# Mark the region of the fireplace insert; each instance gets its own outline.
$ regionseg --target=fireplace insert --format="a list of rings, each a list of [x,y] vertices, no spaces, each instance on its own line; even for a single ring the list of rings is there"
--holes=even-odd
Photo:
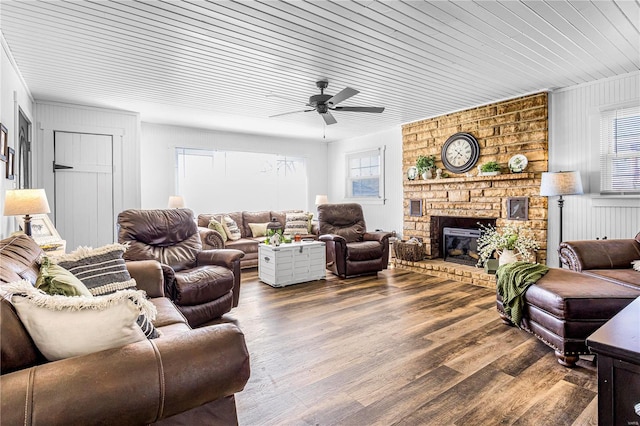
[[[446,261],[475,266],[478,262],[479,256],[477,252],[477,241],[481,234],[480,229],[470,229],[445,227],[443,230],[443,259]]]

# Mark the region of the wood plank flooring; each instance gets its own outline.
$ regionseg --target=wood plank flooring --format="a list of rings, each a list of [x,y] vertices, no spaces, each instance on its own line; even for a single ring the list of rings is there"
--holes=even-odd
[[[276,289],[259,282],[256,270],[244,270],[240,305],[225,317],[239,325],[244,332],[251,358],[251,377],[244,391],[236,395],[239,423],[244,426],[258,425],[597,425],[597,387],[595,364],[587,360],[580,360],[576,369],[568,369],[557,364],[552,350],[527,333],[501,323],[496,313],[494,290],[392,268],[373,276],[343,280],[327,274],[328,279]]]

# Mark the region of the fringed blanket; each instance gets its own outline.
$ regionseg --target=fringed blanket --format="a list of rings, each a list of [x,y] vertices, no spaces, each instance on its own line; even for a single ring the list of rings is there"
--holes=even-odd
[[[528,287],[536,282],[549,271],[549,267],[536,263],[534,264],[521,261],[505,264],[499,267],[496,273],[497,279],[497,290],[502,298],[504,310],[506,314],[516,326],[520,327],[524,302],[523,297]]]

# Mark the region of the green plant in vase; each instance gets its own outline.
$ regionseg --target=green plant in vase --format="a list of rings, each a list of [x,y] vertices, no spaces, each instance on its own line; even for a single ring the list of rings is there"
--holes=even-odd
[[[423,179],[428,179],[432,177],[432,171],[435,166],[435,155],[427,156],[420,155],[416,161],[416,167],[418,170],[418,174],[422,175]]]
[[[495,161],[492,161],[485,163],[480,166],[480,171],[484,174],[499,174],[501,170],[501,167],[499,163]]]

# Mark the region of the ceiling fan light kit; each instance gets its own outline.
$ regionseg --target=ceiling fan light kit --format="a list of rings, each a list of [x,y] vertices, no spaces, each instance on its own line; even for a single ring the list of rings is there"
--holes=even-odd
[[[273,115],[270,118],[303,112],[307,112],[316,111],[323,119],[327,125],[337,124],[337,121],[330,111],[358,112],[375,113],[382,113],[385,107],[357,107],[335,106],[338,104],[356,95],[360,91],[347,87],[335,95],[324,94],[324,90],[328,87],[328,80],[321,80],[316,82],[316,86],[320,89],[320,94],[312,95],[306,105],[312,109],[308,109],[295,111]]]

